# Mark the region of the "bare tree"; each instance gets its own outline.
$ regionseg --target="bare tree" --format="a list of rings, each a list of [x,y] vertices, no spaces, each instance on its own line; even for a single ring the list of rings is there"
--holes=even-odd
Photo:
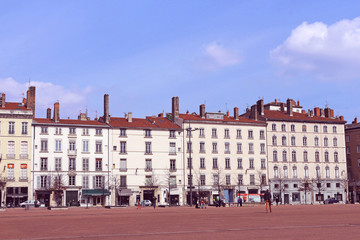
[[[167,201],[170,206],[171,204],[171,190],[175,188],[176,188],[176,179],[173,173],[170,169],[168,169],[164,171],[164,178],[163,180],[164,186],[167,190]]]
[[[317,191],[317,200],[320,204],[321,201],[325,201],[324,200],[323,196],[321,199],[322,193],[325,189],[323,178],[322,180],[320,177],[316,177],[318,178],[313,179],[313,183],[315,184],[315,188]]]
[[[0,176],[0,189],[3,194],[4,192],[3,196],[0,196],[0,199],[2,199],[2,202],[0,202],[0,206],[4,207],[6,206],[2,206],[5,204],[5,187],[7,182],[5,177],[1,177],[1,174]]]
[[[308,192],[312,192],[313,190],[313,185],[312,181],[311,181],[308,179],[304,179],[301,183],[300,187],[298,189],[299,191],[304,192],[305,200],[305,206],[307,203],[307,194]]]
[[[276,189],[279,194],[279,200],[280,204],[283,204],[283,199],[282,195],[284,194],[286,190],[285,185],[285,179],[282,174],[282,173],[281,169],[278,173],[278,175],[272,179],[272,182],[275,184],[274,189]]]
[[[266,175],[263,174],[265,173],[261,172],[263,171],[257,170],[257,180],[256,184],[259,185],[260,191],[260,197],[261,201],[263,201],[263,197],[261,195],[262,190],[263,192],[263,187],[266,186]]]
[[[51,179],[49,184],[51,184],[50,187],[51,190],[54,191],[55,202],[56,202],[57,207],[61,206],[62,204],[63,191],[66,189],[64,181],[64,175],[62,174],[58,171],[55,175],[51,175]]]
[[[218,190],[219,197],[219,201],[218,203],[220,207],[221,197],[221,191],[225,184],[225,182],[222,169],[220,168],[219,168],[213,171],[213,187]]]

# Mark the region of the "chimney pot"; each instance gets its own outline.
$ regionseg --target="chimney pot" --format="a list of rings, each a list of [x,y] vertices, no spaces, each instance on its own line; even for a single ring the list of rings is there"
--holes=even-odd
[[[201,118],[205,118],[205,104],[201,104],[200,107],[200,116]]]
[[[57,103],[54,103],[54,113],[53,118],[54,122],[59,122],[60,118],[59,113],[59,102],[55,102]]]
[[[290,100],[292,99],[287,99],[287,114],[291,116],[293,116],[293,106],[295,102],[296,101]]]
[[[159,116],[157,117],[161,117],[161,119],[164,115],[165,114],[161,113],[157,115]]]
[[[179,117],[179,97],[177,96],[178,97],[173,97],[172,100],[172,121],[174,122],[177,120],[175,119]]]
[[[110,95],[106,94],[104,96],[104,120],[106,124],[109,124],[110,117],[109,112],[109,96]]]
[[[47,119],[51,119],[51,108],[47,108],[46,117]]]
[[[254,105],[252,107],[251,105],[251,110],[250,117],[251,119],[256,120],[258,119],[257,107],[258,106]]]
[[[2,93],[1,103],[1,107],[4,108],[5,108],[6,97],[5,93]]]
[[[344,116],[340,116],[340,120],[343,121],[344,121]]]
[[[353,122],[351,123],[356,124],[357,124],[357,117],[355,117]]]
[[[132,122],[133,118],[132,120],[132,112],[129,112],[128,115],[128,122]]]
[[[264,115],[264,104],[263,99],[261,99],[257,101],[257,113],[260,115]]]
[[[275,104],[277,104],[277,99],[275,99]]]
[[[315,107],[314,110],[314,116],[319,117],[320,115],[320,108],[319,107]]]
[[[237,120],[239,119],[239,111],[238,107],[235,107],[234,110],[234,119]]]

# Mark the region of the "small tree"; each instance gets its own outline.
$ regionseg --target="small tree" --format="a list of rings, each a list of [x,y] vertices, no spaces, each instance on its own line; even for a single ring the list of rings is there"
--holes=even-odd
[[[170,206],[171,204],[171,190],[175,188],[176,188],[176,180],[175,176],[174,176],[172,171],[168,169],[169,170],[165,170],[164,174],[164,178],[163,181],[164,185],[167,189],[167,201]],[[175,179],[175,183],[174,181]]]
[[[260,196],[262,202],[263,200],[263,196],[262,198],[261,193],[262,191],[264,186],[266,186],[266,176],[262,171],[258,170],[257,173],[257,183],[255,184],[259,185],[260,191]]]
[[[323,183],[324,183],[323,179],[319,178],[321,177],[316,177],[318,178],[313,179],[313,183],[315,184],[315,189],[317,190],[318,196],[317,195],[317,200],[319,203],[325,199],[321,198],[319,197],[323,194],[322,193],[325,189],[325,187]]]
[[[219,198],[219,205],[220,207],[221,195],[221,191],[223,187],[225,184],[223,173],[222,169],[220,168],[219,168],[214,171],[213,172],[213,187],[218,190]]]
[[[308,179],[306,179],[302,181],[300,186],[298,190],[302,192],[304,192],[305,198],[305,206],[307,203],[307,194],[308,192],[312,192],[313,190],[313,186],[312,182]]]
[[[51,176],[51,182],[50,180],[51,188],[54,192],[54,194],[55,202],[58,207],[62,205],[62,201],[63,191],[64,190],[66,189],[64,181],[64,175],[62,174],[58,171],[56,174]]]

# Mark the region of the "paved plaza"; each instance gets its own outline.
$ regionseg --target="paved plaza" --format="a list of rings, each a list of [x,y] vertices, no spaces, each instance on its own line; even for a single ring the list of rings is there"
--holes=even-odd
[[[1,228],[0,239],[123,239],[154,239],[158,240],[165,239],[286,239],[357,239],[360,234],[360,205],[336,205],[302,206],[274,206],[272,215],[265,213],[265,206],[247,206],[240,208],[235,207],[198,209],[187,207],[154,208],[149,207],[138,210],[134,207],[105,209],[101,208],[72,208],[64,210],[31,209],[27,211],[23,209],[8,209],[0,214],[0,224]]]

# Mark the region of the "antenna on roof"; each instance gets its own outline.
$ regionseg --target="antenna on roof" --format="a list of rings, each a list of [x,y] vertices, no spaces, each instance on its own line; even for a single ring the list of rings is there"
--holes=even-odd
[[[31,84],[30,83],[31,78],[29,77],[28,83],[28,87],[30,87]]]

